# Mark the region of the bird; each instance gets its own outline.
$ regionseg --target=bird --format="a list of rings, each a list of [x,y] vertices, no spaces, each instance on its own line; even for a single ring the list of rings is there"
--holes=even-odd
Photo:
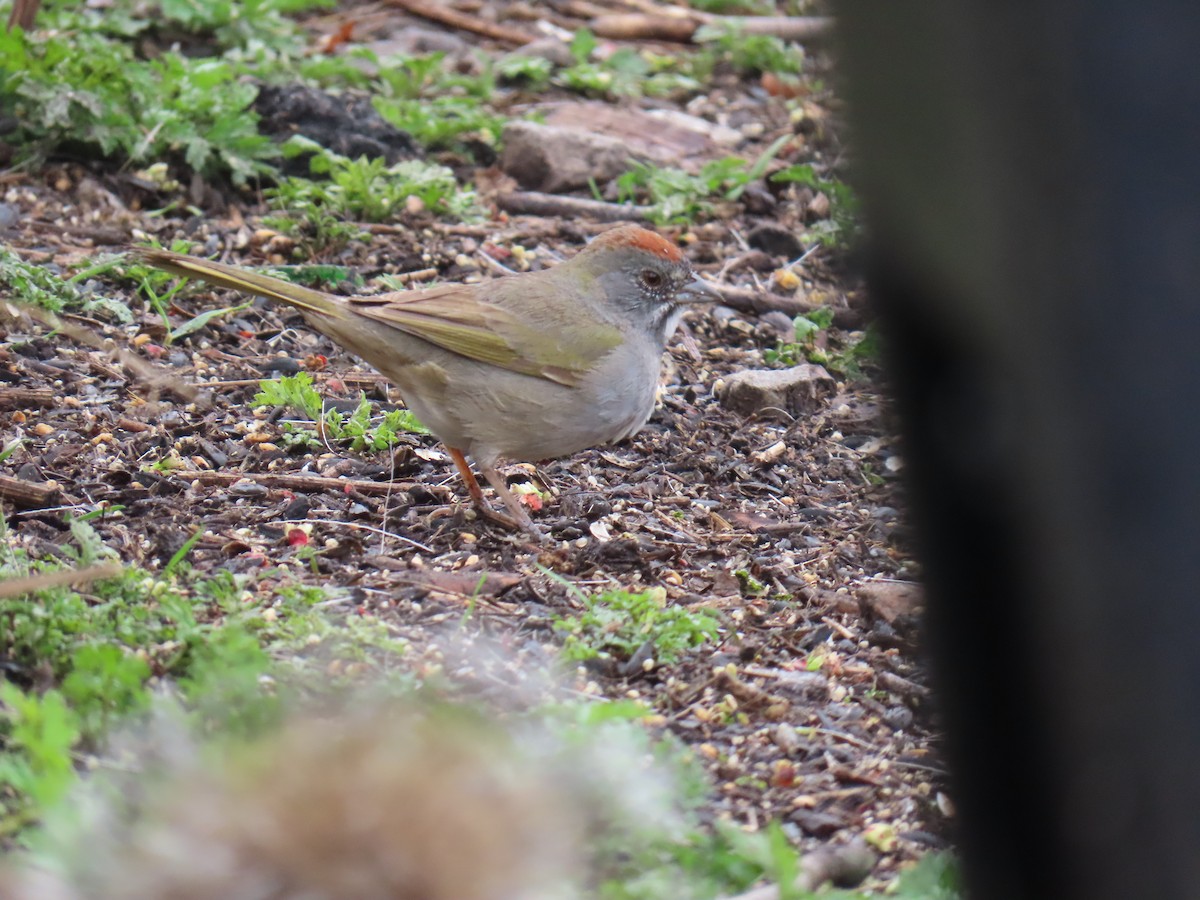
[[[543,541],[545,537],[496,468],[500,460],[531,462],[568,456],[585,449],[622,440],[638,432],[653,413],[665,346],[689,306],[721,299],[715,286],[699,278],[675,243],[642,226],[624,225],[603,232],[573,257],[550,268],[469,285],[455,284],[365,296],[338,296],[233,266],[156,248],[138,248],[140,259],[167,272],[278,301],[298,309],[310,326],[372,365],[397,387],[407,406],[445,446],[476,508],[485,519]],[[468,455],[503,502],[507,516],[490,508],[468,462]]]

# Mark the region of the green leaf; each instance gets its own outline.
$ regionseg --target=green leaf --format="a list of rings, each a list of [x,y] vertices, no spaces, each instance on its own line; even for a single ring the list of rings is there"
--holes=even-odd
[[[598,45],[595,35],[588,28],[581,28],[575,32],[569,46],[570,53],[578,66],[587,62]]]
[[[898,879],[892,894],[898,900],[961,900],[963,888],[957,860],[951,853],[929,853],[919,860],[916,865],[902,873]]]
[[[205,327],[211,321],[222,316],[239,312],[251,307],[252,303],[246,303],[237,306],[208,310],[192,318],[169,333],[167,342],[174,342]]]

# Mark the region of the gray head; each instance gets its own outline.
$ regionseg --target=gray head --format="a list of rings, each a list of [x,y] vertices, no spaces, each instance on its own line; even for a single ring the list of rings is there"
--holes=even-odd
[[[638,226],[623,226],[602,233],[576,258],[579,264],[586,265],[596,276],[609,298],[663,346],[673,333],[688,303],[719,301],[720,296],[714,287],[699,279],[676,245],[657,234]]]

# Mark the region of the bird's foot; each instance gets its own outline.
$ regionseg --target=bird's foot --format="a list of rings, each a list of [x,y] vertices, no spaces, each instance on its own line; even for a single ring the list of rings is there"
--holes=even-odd
[[[543,530],[533,522],[528,513],[509,489],[503,477],[492,467],[483,468],[482,472],[489,483],[501,498],[510,515],[506,515],[493,509],[487,502],[480,486],[461,451],[451,448],[447,448],[467,488],[475,508],[483,519],[512,531],[524,531],[538,541],[545,541],[547,536]]]

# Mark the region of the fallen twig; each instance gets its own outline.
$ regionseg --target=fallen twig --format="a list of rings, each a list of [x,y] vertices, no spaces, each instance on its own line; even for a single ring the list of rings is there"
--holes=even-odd
[[[56,498],[60,491],[59,485],[55,482],[36,483],[9,476],[0,476],[0,499],[12,501],[16,506],[27,509],[35,509],[47,506]]]
[[[666,14],[614,14],[598,16],[590,21],[589,26],[598,36],[620,40],[659,40],[690,44],[700,26],[725,28],[745,34],[770,35],[786,40],[806,42],[826,38],[832,30],[833,18],[821,16],[778,17],[744,16],[720,16],[693,12],[685,16]]]
[[[739,311],[759,314],[778,311],[793,316],[809,313],[823,307],[793,296],[775,294],[760,290],[725,285],[708,282],[721,293],[724,304]],[[838,308],[833,310],[833,324],[842,329],[855,330],[863,327],[864,321],[860,312],[847,308]]]
[[[35,388],[5,387],[0,389],[0,407],[53,406],[57,401],[54,390],[50,388]]]
[[[903,677],[887,671],[879,671],[876,675],[876,682],[879,687],[906,698],[917,701],[927,701],[930,696],[930,689]]]
[[[753,16],[737,17],[713,16],[708,19],[708,24],[725,25],[744,34],[769,35],[785,40],[801,42],[825,38],[832,32],[834,21],[832,17],[822,16],[773,17],[763,16]]]
[[[8,22],[9,31],[15,26],[27,31],[33,27],[40,4],[40,0],[14,0],[13,7]]]
[[[392,5],[397,6],[414,15],[448,26],[484,36],[503,43],[522,46],[534,40],[535,35],[486,21],[451,8],[440,3],[429,0],[386,0]]]
[[[511,192],[496,196],[496,204],[507,212],[524,215],[578,217],[586,217],[605,222],[630,221],[644,220],[648,214],[648,207],[626,204],[615,204],[592,199],[534,192]]]
[[[611,14],[596,17],[589,22],[589,27],[597,36],[617,40],[658,40],[679,43],[690,43],[696,30],[704,23],[699,18],[654,15],[632,13],[628,14]]]
[[[352,491],[367,495],[384,495],[409,490],[415,487],[415,483],[381,482],[310,475],[269,473],[208,472],[188,472],[176,476],[204,484],[227,486],[242,481],[250,481],[267,487],[304,492],[319,492],[330,491],[341,492]]]
[[[0,581],[0,599],[7,599],[58,586],[84,584],[121,575],[124,571],[124,566],[118,562],[110,562],[77,570],[65,570]]]

